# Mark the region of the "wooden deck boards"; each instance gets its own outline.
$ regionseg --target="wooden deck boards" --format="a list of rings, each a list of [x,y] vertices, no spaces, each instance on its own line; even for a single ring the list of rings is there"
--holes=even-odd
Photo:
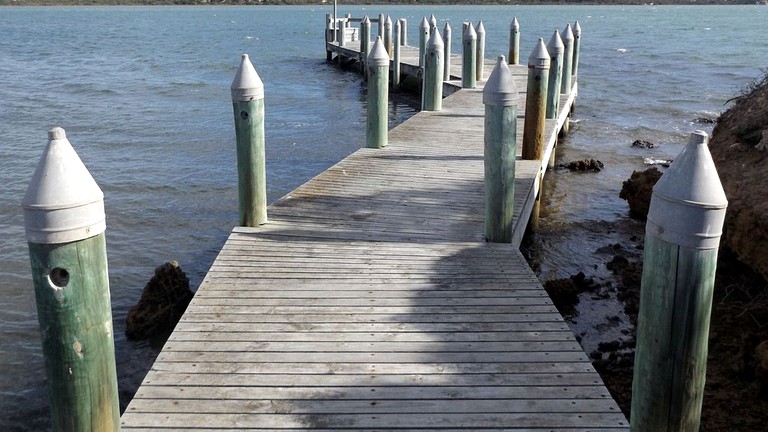
[[[255,430],[422,430],[555,431],[559,432],[626,431],[629,425],[516,246],[483,242],[483,109],[479,90],[462,90],[445,99],[443,112],[420,113],[390,132],[390,146],[382,150],[362,149],[270,206],[268,224],[258,228],[235,228],[199,288],[198,292],[123,416],[124,431]],[[518,161],[516,173],[517,240],[522,237],[545,161]],[[549,139],[553,140],[559,126],[554,120],[549,123]]]

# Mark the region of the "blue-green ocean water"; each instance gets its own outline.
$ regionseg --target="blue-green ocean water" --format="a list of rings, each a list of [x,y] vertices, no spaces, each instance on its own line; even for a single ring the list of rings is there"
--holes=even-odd
[[[332,7],[3,7],[0,13],[0,311],[0,431],[30,431],[44,429],[49,421],[40,342],[20,202],[46,140],[48,127],[61,125],[105,194],[109,264],[121,400],[124,407],[148,369],[158,349],[147,342],[127,342],[123,336],[125,315],[158,264],[177,259],[196,288],[237,219],[234,137],[229,87],[242,53],[249,53],[266,87],[269,198],[273,201],[356,149],[364,142],[365,93],[357,74],[339,71],[326,63],[323,42],[324,17]],[[617,197],[622,181],[643,165],[643,157],[674,158],[691,130],[712,127],[695,122],[698,117],[715,118],[734,95],[768,65],[768,44],[764,43],[764,23],[768,21],[768,8],[757,6],[699,7],[587,6],[355,7],[339,9],[356,17],[382,13],[409,20],[409,41],[414,41],[421,16],[435,13],[442,27],[446,19],[453,23],[456,52],[460,22],[483,20],[487,33],[487,57],[506,53],[510,20],[516,15],[521,23],[523,60],[539,36],[548,41],[553,30],[578,20],[583,28],[579,89],[573,132],[560,148],[561,161],[597,157],[607,168],[595,176],[555,172],[549,180],[542,224],[542,278],[574,274],[606,239],[591,235],[592,227],[628,224],[625,203]],[[404,104],[391,104],[391,119],[400,122],[415,112]],[[650,153],[628,147],[637,138],[662,144]]]

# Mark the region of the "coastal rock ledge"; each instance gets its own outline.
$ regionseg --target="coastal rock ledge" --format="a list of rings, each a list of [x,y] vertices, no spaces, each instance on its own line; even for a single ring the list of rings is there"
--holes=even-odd
[[[720,116],[714,129],[710,144],[710,149],[729,202],[722,241],[738,258],[768,280],[768,149],[768,74],[754,83],[751,90],[736,98],[732,107]]]

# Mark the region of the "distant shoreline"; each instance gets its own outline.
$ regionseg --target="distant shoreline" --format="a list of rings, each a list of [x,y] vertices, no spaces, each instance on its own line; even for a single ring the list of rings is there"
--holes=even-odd
[[[482,1],[476,0],[408,0],[376,1],[339,1],[338,6],[360,6],[364,5],[393,6],[448,5],[519,5],[533,6],[556,5],[653,5],[657,6],[668,5],[756,5],[756,0],[670,0],[648,1],[626,0],[489,0]],[[172,6],[176,5],[181,6],[288,6],[304,5],[331,6],[334,1],[301,0],[146,0],[0,0],[0,6]]]

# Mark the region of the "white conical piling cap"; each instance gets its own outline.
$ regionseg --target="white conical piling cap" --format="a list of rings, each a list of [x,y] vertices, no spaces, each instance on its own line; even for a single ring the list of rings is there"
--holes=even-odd
[[[672,244],[699,249],[713,249],[718,247],[726,212],[727,200],[707,145],[708,139],[707,132],[696,131],[691,134],[688,143],[670,167],[658,181],[653,189],[646,228],[646,235],[650,235]]]
[[[231,86],[231,93],[233,102],[243,102],[264,99],[264,88],[263,83],[250,60],[248,54],[241,54],[242,61]]]
[[[476,32],[478,36],[478,38],[483,37],[485,37],[486,32],[482,20],[480,20],[477,26]]]
[[[433,31],[431,34],[427,44],[427,50],[440,50],[441,52],[444,47],[444,43],[439,31]]]
[[[536,46],[530,55],[528,61],[528,67],[536,69],[549,69],[550,65],[550,56],[545,46],[543,38],[539,38],[538,43],[537,41]]]
[[[570,24],[567,24],[561,35],[563,42],[566,46],[572,43],[574,39],[574,37]]]
[[[513,76],[507,64],[505,56],[498,56],[497,62],[486,83],[483,90],[483,104],[490,105],[507,107],[516,105],[518,93],[515,85]]]
[[[553,35],[546,47],[551,56],[554,57],[565,52],[565,47],[558,31],[559,30],[555,30]]]
[[[516,17],[514,17],[512,22],[511,25],[511,30],[520,32],[519,31],[520,29],[520,25]]]
[[[423,30],[428,30],[430,27],[429,23],[426,17],[423,17],[423,18],[420,24],[419,28]]]
[[[388,14],[384,23],[385,27],[389,26],[387,27],[391,28],[392,27],[392,23],[393,23],[389,15]]]
[[[451,25],[450,27],[449,22],[446,22],[444,27],[443,30],[444,33],[450,33],[451,31]]]
[[[378,67],[381,66],[388,66],[390,59],[385,47],[380,36],[378,36],[375,41],[368,57],[368,63],[372,66]]]
[[[474,28],[473,24],[470,22],[468,23],[464,23],[466,24],[466,28],[462,36],[464,40],[475,40],[477,39],[477,35]]]
[[[101,190],[67,139],[63,128],[55,127],[48,131],[49,141],[38,163],[22,202],[27,240],[31,243],[48,244],[67,243],[86,239],[104,232],[106,228],[103,195]]]
[[[430,26],[436,28],[437,26],[437,20],[434,14],[433,13],[430,17],[429,22]]]
[[[575,37],[575,38],[579,38],[581,34],[582,30],[578,20],[577,20],[573,28],[573,33]]]
[[[366,14],[361,22],[366,25],[370,26],[371,23],[370,19]]]

